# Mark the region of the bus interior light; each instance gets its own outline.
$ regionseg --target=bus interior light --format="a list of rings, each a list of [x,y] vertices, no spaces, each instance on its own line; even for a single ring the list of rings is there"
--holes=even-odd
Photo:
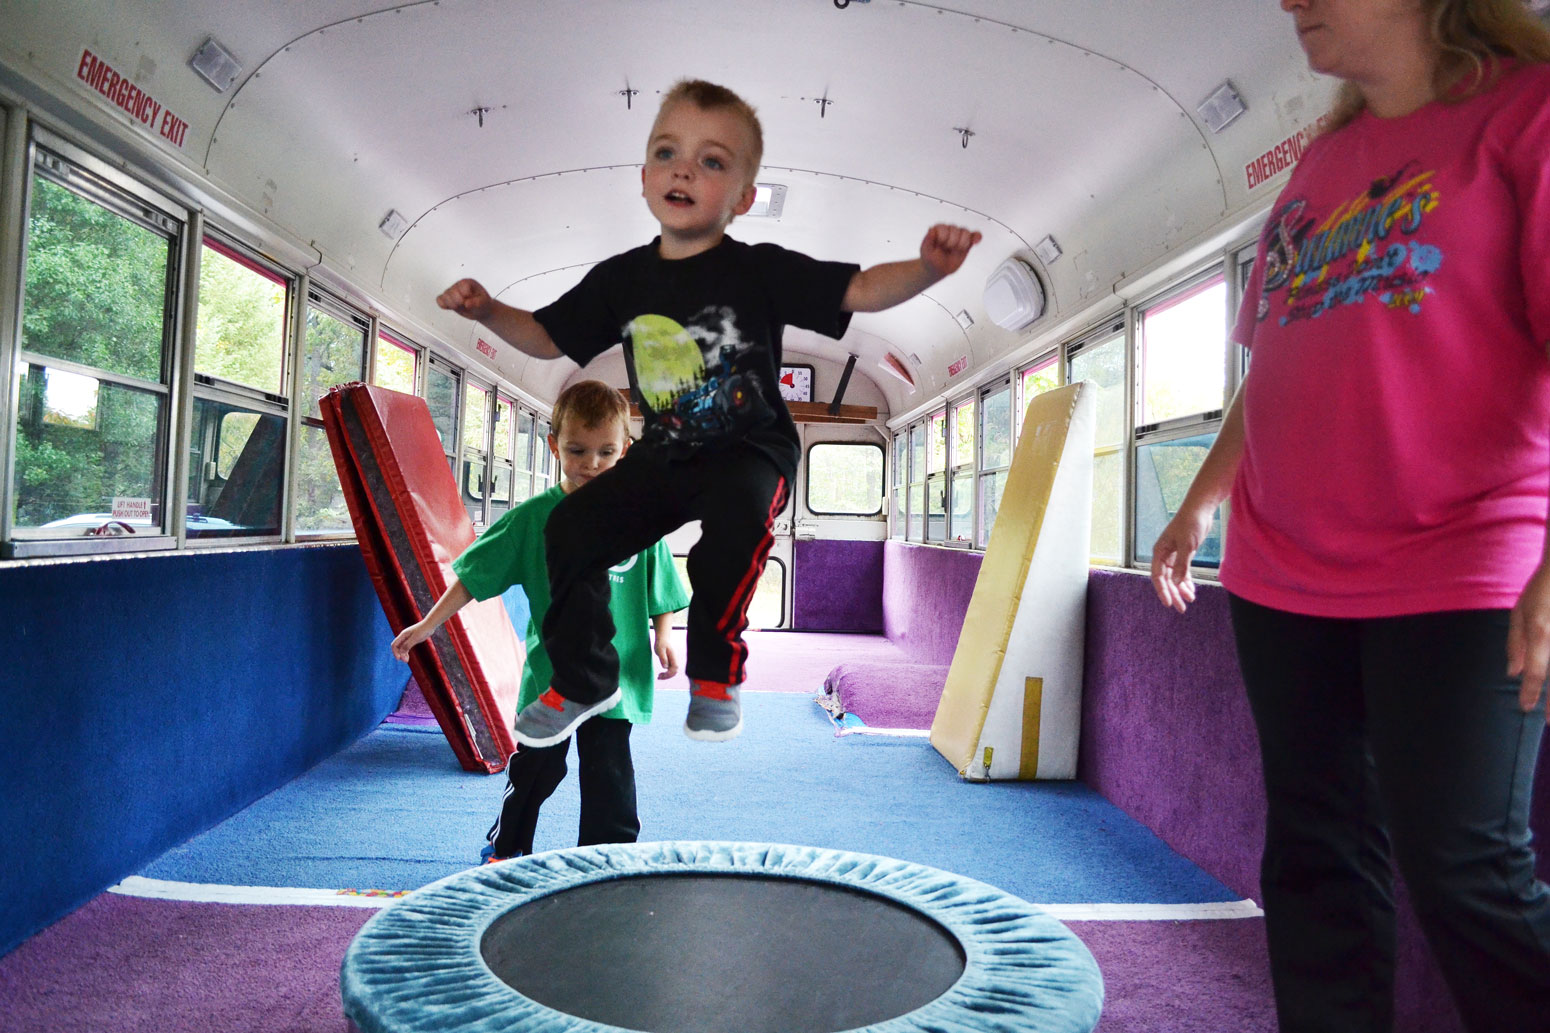
[[[224,93],[235,81],[242,70],[242,66],[230,52],[212,36],[207,38],[190,59],[190,65],[194,71],[218,92]]]

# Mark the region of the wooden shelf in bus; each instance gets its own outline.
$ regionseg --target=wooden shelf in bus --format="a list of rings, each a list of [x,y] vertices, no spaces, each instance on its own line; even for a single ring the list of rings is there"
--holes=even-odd
[[[874,406],[850,405],[841,405],[837,414],[830,414],[828,403],[814,403],[788,402],[787,407],[795,423],[832,423],[851,424],[864,423],[878,419],[878,409]],[[637,405],[631,402],[630,411],[632,418],[638,419],[642,416]]]

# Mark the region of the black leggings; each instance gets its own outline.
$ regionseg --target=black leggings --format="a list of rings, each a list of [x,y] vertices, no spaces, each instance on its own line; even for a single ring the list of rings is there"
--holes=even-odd
[[[1545,727],[1543,698],[1533,714],[1519,711],[1517,682],[1505,676],[1508,611],[1460,611],[1363,620],[1317,618],[1278,611],[1230,598],[1240,664],[1259,736],[1268,804],[1261,886],[1281,1033],[1387,1033],[1393,1025],[1394,913],[1391,855],[1410,890],[1419,920],[1470,1031],[1550,1031],[1550,889],[1537,880],[1527,821],[1536,759]]]
[[[701,521],[701,536],[688,554],[688,574],[694,588],[688,615],[686,673],[690,678],[736,685],[744,680],[746,613],[773,543],[773,525],[786,500],[786,481],[773,464],[753,449],[737,446],[670,461],[648,445],[636,444],[612,468],[562,500],[551,513],[545,531],[551,598],[541,633],[554,670],[553,689],[568,699],[589,704],[610,695],[619,684],[619,661],[611,642],[615,632],[609,609],[611,593],[607,569],[635,555],[691,520]]]
[[[632,725],[628,720],[596,717],[583,722],[575,731],[580,787],[580,816],[578,846],[636,842],[639,832],[633,762],[629,742]],[[569,739],[544,749],[520,746],[508,761],[507,784],[499,817],[486,836],[499,859],[531,854],[539,811],[566,776]]]

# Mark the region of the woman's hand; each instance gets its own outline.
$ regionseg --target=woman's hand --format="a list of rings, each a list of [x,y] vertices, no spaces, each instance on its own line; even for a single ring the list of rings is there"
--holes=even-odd
[[[1181,509],[1161,532],[1152,549],[1151,577],[1155,592],[1162,603],[1182,613],[1195,599],[1195,589],[1189,574],[1190,562],[1209,533],[1213,518],[1213,507],[1197,510]]]
[[[1527,713],[1537,704],[1543,691],[1550,660],[1550,569],[1542,561],[1529,580],[1511,612],[1507,641],[1507,674],[1509,678],[1521,676],[1519,699],[1521,709]],[[1550,708],[1547,708],[1547,722],[1550,722]]]

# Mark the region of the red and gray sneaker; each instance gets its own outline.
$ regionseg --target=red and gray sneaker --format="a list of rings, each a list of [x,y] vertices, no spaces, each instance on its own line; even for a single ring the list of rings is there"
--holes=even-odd
[[[720,683],[690,679],[690,703],[684,726],[685,734],[692,739],[703,741],[725,741],[735,737],[743,730],[738,686]]]
[[[531,747],[548,747],[566,740],[578,725],[594,715],[608,710],[618,704],[622,696],[621,690],[616,688],[611,695],[591,704],[580,703],[564,698],[551,687],[518,713],[513,724],[513,733],[518,742]]]

